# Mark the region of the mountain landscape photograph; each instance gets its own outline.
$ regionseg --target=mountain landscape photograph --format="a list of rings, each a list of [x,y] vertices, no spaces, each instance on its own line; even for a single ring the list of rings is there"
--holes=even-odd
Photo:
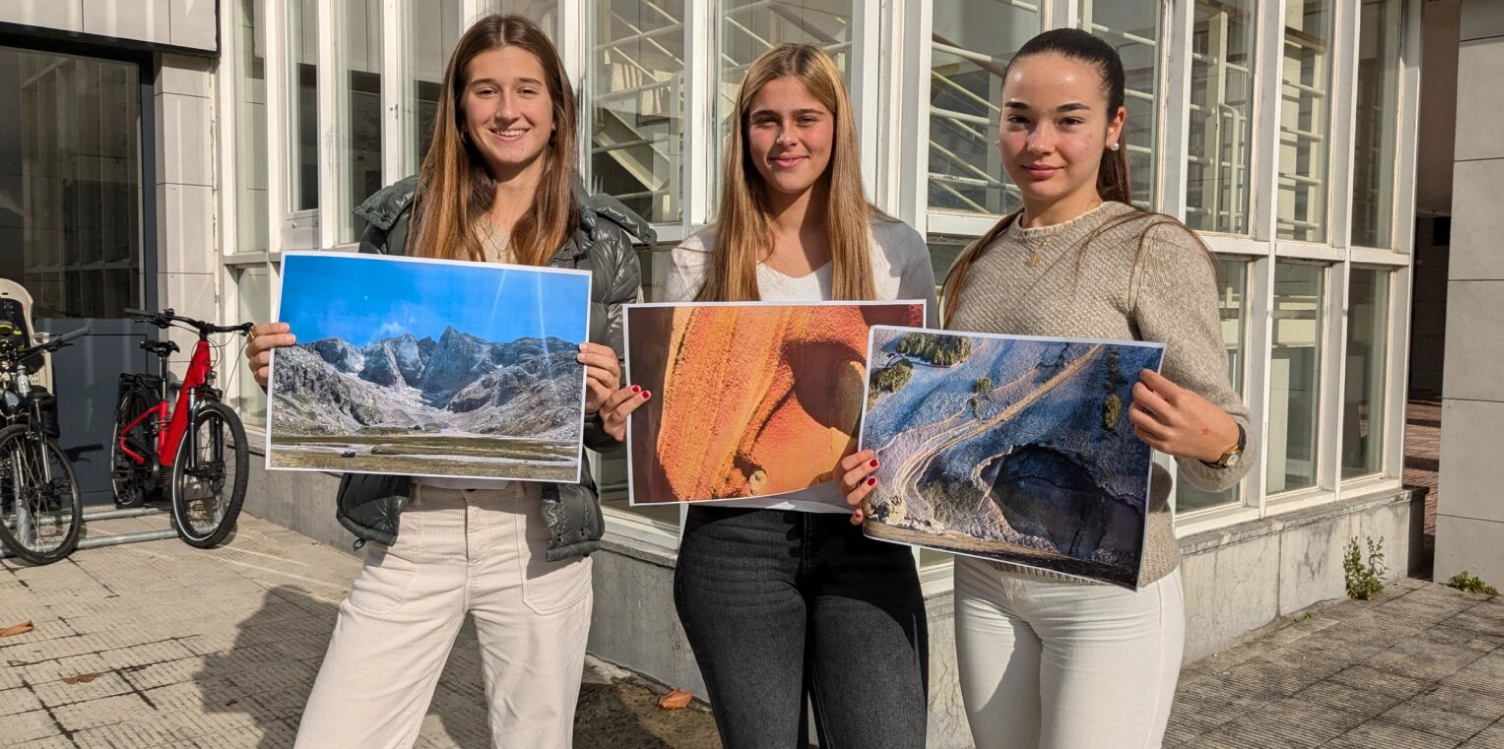
[[[280,318],[297,338],[297,344],[274,353],[269,388],[268,468],[549,481],[577,481],[581,466],[585,374],[575,355],[588,334],[589,273],[489,264],[327,253],[289,253],[284,256]]]
[[[1133,588],[1137,583],[1146,531],[1151,448],[1135,436],[1128,412],[1140,369],[1158,370],[1163,356],[1162,344],[1013,337],[876,327],[872,331],[861,447],[878,453],[877,484],[868,497],[864,532],[871,537],[1050,570]]]

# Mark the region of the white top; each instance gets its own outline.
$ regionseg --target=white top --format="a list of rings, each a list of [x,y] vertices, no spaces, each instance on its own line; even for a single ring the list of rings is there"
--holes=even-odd
[[[875,288],[878,300],[926,299],[926,322],[931,325],[938,321],[934,274],[928,247],[917,231],[902,222],[875,218],[871,222],[869,236]],[[698,294],[709,268],[716,227],[711,225],[693,234],[671,252],[661,302],[690,302]],[[804,302],[831,301],[831,264],[827,263],[803,277],[791,277],[762,264],[757,267],[758,288],[761,300],[772,302]],[[835,480],[810,488],[763,498],[717,501],[716,506],[849,514],[852,510],[841,494]]]

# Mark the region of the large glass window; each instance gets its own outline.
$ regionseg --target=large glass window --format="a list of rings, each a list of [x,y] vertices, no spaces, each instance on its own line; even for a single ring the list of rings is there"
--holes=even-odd
[[[408,117],[409,170],[413,173],[417,172],[432,140],[437,104],[448,59],[461,33],[460,0],[408,0],[407,9],[408,78],[405,82]]]
[[[1317,483],[1318,443],[1320,420],[1320,382],[1324,320],[1323,309],[1327,266],[1279,260],[1276,264],[1274,296],[1273,345],[1270,373],[1267,493],[1272,494],[1314,487]]]
[[[1347,327],[1342,446],[1342,475],[1344,479],[1379,473],[1383,468],[1385,398],[1388,362],[1388,345],[1390,334],[1390,271],[1380,269],[1354,268],[1350,271]]]
[[[287,8],[288,44],[290,77],[289,127],[290,161],[290,210],[295,211],[318,209],[318,149],[319,131],[318,108],[318,0],[291,0]]]
[[[235,4],[237,34],[234,65],[237,91],[235,130],[236,183],[235,188],[237,237],[229,252],[265,251],[268,247],[268,192],[265,66],[265,0],[237,0]]]
[[[1156,205],[1155,187],[1158,146],[1158,112],[1160,104],[1162,47],[1161,36],[1164,3],[1160,0],[1112,0],[1104,2],[1081,0],[1080,12],[1082,27],[1105,39],[1116,48],[1123,62],[1125,71],[1127,121],[1123,132],[1134,202],[1146,208]]]
[[[382,33],[381,0],[345,0],[343,7],[343,35],[341,68],[346,122],[342,134],[341,153],[343,164],[342,189],[350,209],[383,186],[381,81],[383,37]],[[365,222],[348,209],[340,211],[340,242],[356,241],[365,227]]]
[[[1250,178],[1254,85],[1255,26],[1252,0],[1198,0],[1194,7],[1195,18],[1191,42],[1191,112],[1189,124],[1187,166],[1186,224],[1200,230],[1238,234],[1249,233]]]
[[[556,41],[557,14],[558,0],[478,0],[478,15],[493,14],[509,14],[520,15],[536,23],[545,34]]]
[[[273,319],[271,314],[272,280],[268,266],[263,264],[229,269],[238,295],[237,320],[263,322]],[[230,393],[231,405],[248,426],[264,427],[266,423],[266,394],[249,373],[243,353],[235,352],[220,366],[221,372],[227,372],[235,384]]]
[[[1388,249],[1394,246],[1392,230],[1395,180],[1395,158],[1399,105],[1399,58],[1404,29],[1401,0],[1367,0],[1361,6],[1357,77],[1356,125],[1353,162],[1352,245]]]
[[[1219,304],[1222,338],[1227,351],[1229,381],[1235,391],[1242,394],[1244,390],[1244,383],[1248,305],[1247,294],[1249,261],[1232,257],[1219,257],[1216,262],[1219,287]],[[1240,490],[1237,486],[1221,492],[1206,492],[1183,478],[1177,485],[1176,512],[1187,512],[1236,503],[1240,500]]]
[[[937,0],[933,7],[932,57],[928,181],[930,209],[975,214],[1002,214],[1019,207],[1016,189],[1008,183],[997,147],[1004,68],[1018,48],[1041,30],[1041,14],[1038,4],[1013,0]]]
[[[1277,233],[1280,238],[1323,243],[1327,238],[1327,198],[1328,146],[1330,123],[1331,45],[1333,21],[1333,0],[1287,0],[1282,65],[1282,97],[1279,160],[1279,188],[1277,206]]]
[[[142,305],[141,273],[140,90],[138,67],[132,64],[0,47],[0,111],[8,112],[0,126],[0,276],[22,283],[33,297],[32,319],[71,317],[101,318],[118,316],[122,307]]]
[[[613,195],[651,222],[677,222],[681,216],[684,79],[684,0],[600,0],[595,3],[592,73],[588,78],[593,100],[591,143],[593,188]]]
[[[748,67],[765,52],[782,43],[806,43],[820,46],[832,56],[850,84],[853,0],[722,0],[720,17],[719,82],[718,114],[720,125],[716,154],[721,154],[731,125],[735,122],[735,98]]]

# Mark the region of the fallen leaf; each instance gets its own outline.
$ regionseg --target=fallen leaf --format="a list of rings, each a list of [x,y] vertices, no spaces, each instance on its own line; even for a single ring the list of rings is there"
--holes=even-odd
[[[77,684],[90,682],[102,675],[96,672],[78,674],[71,677],[66,677],[62,680],[67,684]]]
[[[689,705],[692,699],[692,693],[681,689],[674,689],[662,697],[658,702],[658,706],[662,709],[671,710],[684,709]]]
[[[0,629],[0,637],[5,637],[23,634],[34,630],[35,628],[30,620],[25,622]]]

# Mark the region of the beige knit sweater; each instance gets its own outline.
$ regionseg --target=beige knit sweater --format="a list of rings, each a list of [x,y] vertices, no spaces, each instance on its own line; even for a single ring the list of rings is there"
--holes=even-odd
[[[1161,372],[1170,380],[1205,397],[1228,412],[1247,434],[1247,449],[1238,466],[1228,469],[1210,467],[1193,458],[1177,458],[1180,477],[1206,490],[1217,491],[1235,486],[1257,460],[1258,437],[1248,422],[1248,409],[1230,385],[1227,357],[1221,335],[1215,271],[1204,250],[1184,230],[1170,225],[1149,228],[1143,254],[1139,253],[1139,238],[1152,221],[1149,213],[1114,226],[1085,243],[1089,234],[1108,222],[1135,211],[1124,203],[1108,202],[1073,220],[1051,227],[1023,228],[1015,224],[981,251],[970,271],[947,329],[962,331],[1059,337],[1155,341],[1167,344]],[[1168,499],[1172,484],[1168,471],[1155,464],[1151,481],[1148,538],[1139,583],[1144,586],[1170,574],[1180,561]],[[1016,571],[1053,577],[1050,573],[1014,567]],[[1035,266],[1026,262],[1034,252],[1040,257]]]

